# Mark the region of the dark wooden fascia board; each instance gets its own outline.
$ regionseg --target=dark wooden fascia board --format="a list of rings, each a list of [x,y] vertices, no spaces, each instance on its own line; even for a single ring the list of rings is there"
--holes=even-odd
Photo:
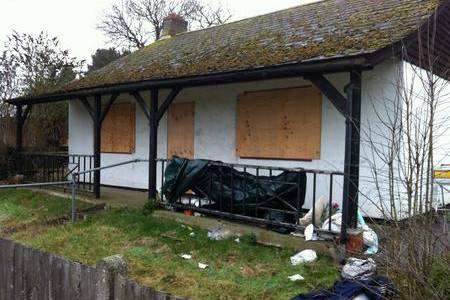
[[[343,72],[347,72],[353,69],[368,70],[374,67],[367,62],[366,54],[351,57],[339,58],[317,61],[306,62],[248,70],[244,70],[213,74],[201,75],[181,78],[154,80],[150,80],[99,87],[85,89],[69,92],[31,97],[23,97],[9,100],[6,102],[16,105],[21,105],[31,103],[43,103],[63,101],[85,97],[89,97],[97,94],[108,95],[116,93],[130,93],[140,91],[147,91],[155,88],[160,89],[171,89],[177,87],[190,87],[214,85],[274,79],[303,76],[313,74],[326,74]]]

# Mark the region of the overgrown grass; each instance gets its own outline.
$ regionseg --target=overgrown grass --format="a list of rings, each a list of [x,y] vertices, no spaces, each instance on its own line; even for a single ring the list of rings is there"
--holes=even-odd
[[[48,220],[48,219],[65,215],[70,214],[71,208],[71,204],[70,200],[46,195],[28,190],[0,190],[0,228],[14,227],[30,223]],[[86,208],[93,205],[83,202],[78,202],[77,204],[78,208]]]
[[[264,246],[255,244],[250,236],[241,238],[239,244],[232,239],[221,241],[212,241],[207,236],[207,232],[198,228],[191,228],[175,222],[144,215],[138,210],[111,209],[100,214],[94,215],[87,219],[74,225],[70,224],[50,227],[37,233],[32,230],[21,231],[13,235],[13,239],[43,250],[61,255],[80,262],[93,265],[104,257],[116,254],[122,254],[129,265],[129,275],[139,282],[164,291],[197,299],[288,299],[302,292],[306,292],[318,287],[330,287],[339,275],[338,270],[334,267],[330,258],[321,256],[314,264],[292,267],[289,257],[293,255],[294,251]],[[297,273],[306,278],[304,282],[291,282],[287,277]],[[198,269],[198,262],[206,263],[210,266],[205,270]],[[182,259],[181,254],[192,254],[192,260]]]

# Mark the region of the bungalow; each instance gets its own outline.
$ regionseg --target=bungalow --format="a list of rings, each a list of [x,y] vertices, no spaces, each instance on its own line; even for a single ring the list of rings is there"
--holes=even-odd
[[[149,198],[154,198],[161,186],[162,170],[157,164],[174,155],[189,158],[218,160],[232,164],[301,168],[322,171],[309,174],[304,208],[310,208],[314,197],[333,195],[337,202],[343,201],[344,222],[349,225],[356,224],[356,211],[358,206],[366,216],[380,217],[380,209],[373,199],[377,198],[385,183],[375,182],[368,161],[373,144],[382,143],[389,132],[378,125],[401,105],[397,100],[399,74],[412,65],[428,69],[423,63],[430,51],[419,51],[421,47],[430,48],[430,37],[435,34],[438,42],[433,45],[433,53],[438,53],[434,73],[448,80],[449,57],[448,52],[449,41],[447,29],[450,25],[449,1],[427,0],[325,0],[206,29],[188,32],[186,22],[173,14],[165,19],[163,38],[85,77],[41,94],[30,95],[10,100],[17,108],[17,150],[22,151],[21,133],[24,121],[32,106],[41,103],[69,101],[69,154],[93,155],[93,166],[108,165],[136,158],[148,159],[149,163],[122,166],[94,173],[93,182],[96,196],[100,197],[100,184],[149,190]],[[364,141],[364,135],[369,129],[378,128],[370,143]],[[387,174],[387,166],[380,160],[378,173]]]

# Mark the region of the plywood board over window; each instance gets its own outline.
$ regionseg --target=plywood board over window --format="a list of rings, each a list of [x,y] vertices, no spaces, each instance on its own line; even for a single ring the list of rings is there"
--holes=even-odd
[[[318,89],[311,87],[294,88],[273,90],[268,91],[248,92],[239,96],[237,104],[237,156],[248,158],[285,159],[304,160],[320,159],[322,112],[322,95]]]
[[[122,153],[129,154],[134,153],[135,149],[135,105],[131,103],[120,103],[112,105],[102,124],[101,143],[101,152],[106,153]]]
[[[187,158],[194,158],[195,115],[195,102],[185,102],[183,103],[174,103],[169,107],[168,118],[168,157],[177,156]]]

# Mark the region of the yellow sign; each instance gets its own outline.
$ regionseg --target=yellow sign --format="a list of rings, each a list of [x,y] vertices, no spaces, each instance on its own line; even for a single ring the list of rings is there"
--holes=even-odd
[[[437,179],[450,179],[450,170],[438,170],[440,171],[435,171],[434,174],[434,178]]]

